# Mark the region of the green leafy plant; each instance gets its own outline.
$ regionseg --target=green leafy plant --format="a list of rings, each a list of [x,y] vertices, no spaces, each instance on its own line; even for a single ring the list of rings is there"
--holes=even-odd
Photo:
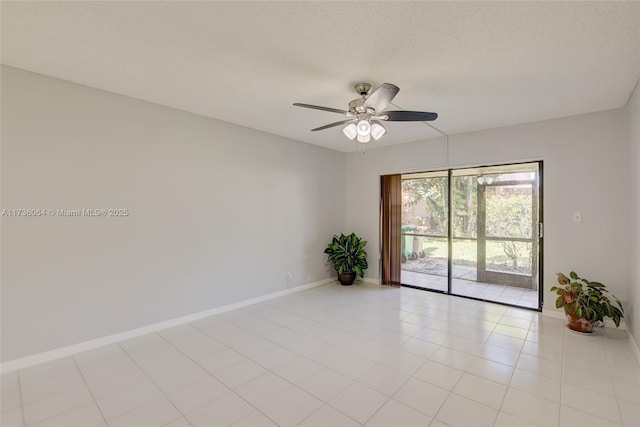
[[[339,275],[345,272],[351,272],[356,273],[359,277],[364,277],[364,270],[368,269],[367,255],[363,248],[368,242],[361,239],[354,233],[347,235],[342,234],[339,236],[334,235],[332,241],[324,251],[328,256],[328,261],[333,264]]]
[[[557,273],[558,277],[558,283],[563,286],[553,286],[550,291],[558,293],[556,301],[556,308],[565,307],[568,313],[573,314],[575,317],[585,319],[589,321],[604,321],[604,318],[608,317],[612,319],[617,327],[620,325],[620,321],[624,313],[622,305],[618,298],[608,292],[605,285],[601,283],[590,281],[584,278],[580,278],[573,270],[568,277],[561,273]],[[609,296],[616,302],[612,303]]]

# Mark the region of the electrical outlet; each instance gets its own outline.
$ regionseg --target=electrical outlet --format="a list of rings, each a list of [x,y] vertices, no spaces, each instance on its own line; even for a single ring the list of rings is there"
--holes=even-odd
[[[573,215],[573,222],[576,223],[581,223],[582,221],[582,216],[580,212],[574,212]]]

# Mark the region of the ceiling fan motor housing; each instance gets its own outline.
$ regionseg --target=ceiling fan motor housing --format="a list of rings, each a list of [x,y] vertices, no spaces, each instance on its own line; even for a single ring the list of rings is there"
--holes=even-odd
[[[366,99],[364,98],[360,98],[354,100],[349,103],[349,111],[355,114],[360,114],[365,112],[365,109],[363,105]]]
[[[356,92],[361,95],[361,98],[355,99],[349,103],[349,111],[354,114],[362,114],[367,112],[367,109],[362,105],[365,103],[367,95],[369,95],[371,88],[371,84],[362,82],[363,83],[357,83],[354,87]]]
[[[357,93],[361,95],[363,97],[367,96],[370,92],[372,87],[371,84],[364,82],[360,83],[358,83],[354,86]]]

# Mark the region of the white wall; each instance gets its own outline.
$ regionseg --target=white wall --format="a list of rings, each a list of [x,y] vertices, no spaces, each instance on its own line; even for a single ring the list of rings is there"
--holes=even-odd
[[[333,234],[344,230],[345,208],[345,165],[344,154],[152,104],[2,66],[2,208],[66,208],[128,208],[131,214],[125,218],[50,217],[2,217],[2,331],[2,362],[286,289],[286,272],[292,272],[291,287],[329,278],[334,272],[326,268],[323,250]]]
[[[636,87],[627,106],[629,129],[629,180],[630,184],[629,211],[630,224],[629,235],[629,248],[628,255],[629,269],[628,282],[630,303],[626,308],[628,320],[635,342],[640,346],[640,171],[640,82]]]
[[[378,279],[377,261],[379,250],[378,226],[379,174],[433,170],[451,167],[497,164],[529,160],[544,160],[544,288],[548,290],[556,281],[555,273],[574,270],[585,277],[606,283],[614,294],[626,302],[627,298],[627,250],[629,216],[627,194],[628,163],[626,157],[628,135],[626,110],[615,110],[457,135],[449,137],[448,164],[445,138],[438,138],[416,143],[368,150],[365,155],[351,154],[347,155],[347,229],[359,233],[370,242],[370,278]],[[546,290],[544,298],[547,303],[545,309],[554,309],[552,295]],[[572,212],[582,212],[582,223],[572,223]]]

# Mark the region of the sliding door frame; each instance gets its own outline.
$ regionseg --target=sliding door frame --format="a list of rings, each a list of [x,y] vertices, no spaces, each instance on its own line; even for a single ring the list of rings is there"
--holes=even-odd
[[[447,294],[452,295],[453,277],[453,262],[452,258],[453,254],[453,216],[451,207],[452,205],[452,195],[451,186],[453,169],[449,168],[447,172],[447,190],[448,194],[447,199],[447,261],[448,268],[447,277]]]
[[[543,181],[543,160],[538,161],[538,173],[537,177],[538,189],[538,225],[537,229],[538,235],[538,267],[539,305],[539,311],[542,312],[544,303],[544,289],[543,267],[544,229],[543,188],[544,190]]]
[[[543,274],[544,256],[544,240],[543,177],[543,160],[532,160],[507,163],[471,166],[443,169],[437,169],[421,172],[442,172],[447,171],[447,189],[448,193],[447,202],[447,252],[448,256],[447,263],[448,267],[447,282],[447,289],[446,293],[439,290],[425,288],[401,283],[401,286],[419,289],[430,292],[443,293],[453,296],[499,304],[524,309],[541,312],[544,304],[544,279]],[[453,200],[451,187],[453,174],[454,170],[477,168],[482,168],[508,166],[518,165],[530,163],[537,163],[538,169],[533,190],[533,194],[537,194],[537,212],[538,224],[532,231],[532,238],[537,237],[537,250],[537,265],[531,270],[537,270],[538,302],[538,308],[521,306],[519,305],[489,300],[482,298],[452,293],[453,279],[453,215],[452,208]],[[422,173],[420,172],[409,172],[412,173]],[[383,237],[381,234],[381,242]]]

